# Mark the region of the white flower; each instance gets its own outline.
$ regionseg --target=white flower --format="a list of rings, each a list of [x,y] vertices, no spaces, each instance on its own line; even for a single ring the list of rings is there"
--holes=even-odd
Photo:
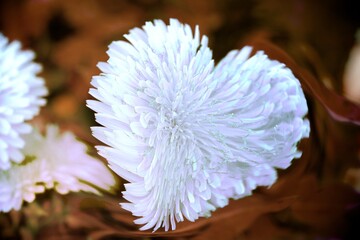
[[[246,47],[239,51],[231,51],[215,68],[206,36],[200,37],[198,27],[193,35],[190,27],[172,19],[167,27],[162,21],[147,22],[143,29],[135,28],[125,37],[131,42],[119,41],[111,43],[108,53],[109,57],[108,62],[99,64],[102,74],[93,78],[90,92],[97,100],[88,100],[88,106],[96,112],[96,120],[104,127],[92,127],[94,136],[107,145],[98,147],[99,154],[105,157],[114,171],[129,182],[125,186],[124,198],[130,202],[121,206],[140,218],[134,222],[145,225],[140,230],[163,227],[175,229],[176,223],[186,219],[193,221],[200,216],[209,216],[210,212],[227,204],[229,198],[239,198],[250,194],[253,189],[260,185],[265,186],[271,185],[277,178],[275,168],[287,168],[293,159],[301,156],[296,145],[298,141],[309,134],[309,121],[303,119],[307,111],[307,105],[300,84],[288,68],[276,61],[269,60],[263,52],[259,52],[250,58],[251,47]]]
[[[8,170],[0,170],[0,212],[8,212],[13,209],[18,210],[21,208],[23,201],[30,202],[34,201],[36,193],[41,193],[45,191],[45,187],[42,183],[42,171],[44,168],[41,161],[34,161],[30,163],[25,165],[14,165]]]
[[[46,135],[42,136],[36,129],[26,136],[26,144],[23,150],[23,154],[26,155],[26,159],[21,165],[14,165],[8,170],[4,171],[0,171],[0,211],[8,212],[12,209],[18,210],[21,208],[23,201],[31,202],[35,199],[35,195],[45,191],[45,189],[54,189],[61,194],[66,194],[71,191],[73,192],[84,191],[100,194],[99,189],[109,191],[115,184],[115,180],[108,168],[98,160],[86,154],[86,146],[82,143],[78,141],[72,133],[68,132],[61,134],[56,126],[50,125],[47,128]]]
[[[40,106],[45,104],[44,96],[46,95],[47,91],[44,85],[44,80],[36,76],[41,69],[40,65],[33,62],[34,54],[32,51],[21,51],[21,46],[20,42],[16,41],[9,43],[7,38],[0,33],[0,170],[5,170],[10,168],[11,162],[20,163],[24,158],[20,150],[25,145],[22,135],[31,132],[31,126],[24,122],[33,118],[39,111]]]

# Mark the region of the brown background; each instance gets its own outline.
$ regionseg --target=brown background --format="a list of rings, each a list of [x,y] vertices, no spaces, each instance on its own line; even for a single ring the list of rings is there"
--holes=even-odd
[[[273,58],[285,61],[298,77],[303,85],[309,105],[309,118],[311,122],[311,137],[300,144],[304,154],[287,170],[279,171],[279,181],[270,188],[258,188],[253,196],[232,202],[228,207],[216,211],[211,218],[200,220],[194,223],[182,223],[175,232],[163,233],[138,232],[132,222],[131,214],[120,209],[118,203],[121,199],[121,188],[113,195],[106,195],[102,198],[80,194],[62,196],[52,193],[43,194],[37,198],[37,203],[26,204],[21,212],[0,215],[1,237],[8,239],[85,239],[87,235],[95,239],[119,239],[137,237],[146,239],[158,237],[173,238],[216,239],[360,239],[360,196],[351,187],[356,183],[356,176],[346,174],[349,168],[359,168],[359,157],[360,139],[359,134],[360,108],[341,97],[344,67],[355,42],[355,33],[360,24],[360,16],[355,1],[345,0],[341,1],[329,0],[261,0],[255,1],[225,0],[48,0],[0,0],[0,31],[12,40],[19,39],[25,47],[32,49],[37,53],[36,61],[43,64],[43,76],[49,89],[48,104],[35,121],[57,123],[64,129],[70,129],[91,147],[99,143],[91,135],[89,127],[95,124],[92,112],[85,107],[85,100],[90,98],[88,94],[91,77],[99,73],[96,67],[97,62],[106,60],[107,45],[112,41],[122,39],[129,29],[142,26],[147,20],[176,18],[192,26],[199,25],[201,33],[208,35],[215,60],[219,60],[230,50],[252,43],[264,50]],[[270,42],[280,47],[283,51],[278,51]],[[260,39],[264,44],[257,44]]]

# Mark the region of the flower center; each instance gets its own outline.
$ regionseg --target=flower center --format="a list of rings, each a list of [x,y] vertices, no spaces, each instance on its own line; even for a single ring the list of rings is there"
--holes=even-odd
[[[181,137],[185,137],[184,134],[183,134],[186,127],[185,125],[186,125],[182,115],[180,115],[175,111],[170,111],[172,112],[165,115],[169,115],[166,118],[167,122],[164,127],[164,130],[168,132],[170,136],[170,142],[174,142],[173,141],[178,139]]]

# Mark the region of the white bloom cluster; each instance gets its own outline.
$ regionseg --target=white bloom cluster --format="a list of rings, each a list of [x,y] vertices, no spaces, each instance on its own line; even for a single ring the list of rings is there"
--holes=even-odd
[[[24,159],[24,155],[20,151],[25,143],[21,135],[31,132],[31,126],[24,122],[33,118],[39,111],[40,106],[44,105],[46,101],[42,98],[47,94],[43,79],[36,76],[41,69],[40,65],[33,62],[34,54],[32,51],[22,51],[20,42],[16,41],[9,43],[7,38],[0,33],[0,170],[5,170],[11,168],[11,162],[19,163]]]
[[[26,144],[23,150],[23,154],[26,155],[25,161],[20,165],[14,164],[8,171],[0,171],[0,211],[7,212],[13,209],[18,210],[21,208],[23,201],[32,202],[35,198],[35,194],[44,192],[47,189],[53,188],[58,192],[62,194],[66,194],[71,191],[73,192],[84,191],[100,194],[99,189],[109,191],[115,184],[115,180],[108,168],[98,160],[90,156],[86,152],[86,145],[78,141],[71,132],[59,133],[58,127],[49,124],[45,136],[42,135],[35,129],[29,134],[25,136],[25,140]]]
[[[302,155],[297,149],[298,141],[309,135],[309,121],[303,117],[307,114],[307,104],[299,82],[288,68],[276,61],[271,60],[262,52],[257,52],[254,56],[250,56],[252,49],[248,46],[239,51],[231,51],[215,68],[207,37],[200,38],[199,29],[193,34],[190,27],[172,18],[169,25],[160,20],[146,23],[142,29],[134,28],[124,37],[130,42],[120,41],[113,42],[109,47],[107,63],[98,63],[102,74],[93,78],[90,94],[98,100],[88,100],[88,106],[95,111],[96,120],[103,127],[92,127],[93,135],[108,146],[97,146],[100,155],[105,157],[114,171],[129,182],[125,185],[124,198],[130,202],[120,204],[139,218],[134,222],[145,225],[140,230],[152,229],[156,230],[161,227],[175,229],[176,223],[187,219],[194,222],[199,216],[207,216],[217,208],[227,205],[230,197],[236,199],[248,195],[258,186],[267,186],[273,184],[277,177],[275,168],[287,168],[293,159]]]

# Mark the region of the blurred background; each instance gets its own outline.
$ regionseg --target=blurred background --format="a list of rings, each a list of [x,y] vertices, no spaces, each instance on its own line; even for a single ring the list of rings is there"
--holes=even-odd
[[[356,58],[357,41],[356,34],[360,26],[360,15],[355,1],[348,0],[181,0],[0,0],[0,31],[11,40],[19,39],[24,47],[36,51],[36,61],[43,65],[42,75],[49,90],[48,103],[36,121],[55,122],[65,129],[70,129],[81,139],[91,146],[99,144],[91,135],[89,127],[95,125],[93,113],[85,105],[92,76],[100,73],[95,64],[107,60],[107,47],[113,40],[124,40],[123,36],[133,27],[140,27],[147,21],[161,19],[168,23],[168,18],[176,18],[192,26],[199,25],[201,34],[208,35],[214,58],[217,62],[231,50],[240,48],[254,39],[264,39],[277,45],[283,50],[302,68],[311,73],[319,84],[336,95],[343,95],[345,89],[356,89],[360,81],[360,74],[346,82],[346,71],[354,71],[360,68],[359,62],[349,70],[349,58]],[[358,192],[360,188],[359,155],[360,141],[358,124],[340,122],[332,118],[326,110],[334,104],[335,99],[327,99],[326,104],[320,103],[315,90],[312,94],[306,93],[309,105],[312,131],[310,139],[303,141],[300,146],[304,153],[303,157],[295,161],[291,168],[279,172],[279,181],[270,189],[258,189],[253,196],[230,204],[229,208],[215,213],[210,222],[203,221],[192,225],[185,224],[177,233],[160,235],[171,238],[182,238],[207,239],[211,236],[223,239],[356,239],[360,239],[360,198]],[[95,239],[112,239],[133,237],[148,238],[155,237],[149,233],[141,235],[127,218],[127,214],[117,209],[121,197],[120,191],[114,196],[107,196],[108,202],[114,203],[103,206],[100,199],[91,199],[90,209],[99,222],[86,225],[78,223],[88,215],[75,214],[70,222],[63,219],[61,223],[54,221],[26,234],[17,232],[25,223],[18,219],[15,227],[13,218],[0,221],[2,229],[12,228],[5,236],[10,239],[20,237],[52,239],[84,239],[89,233]],[[111,232],[96,235],[93,231],[106,229]],[[352,102],[360,98],[360,88],[357,94],[353,92]],[[352,110],[359,116],[360,109],[355,103]],[[88,204],[84,211],[89,214]],[[355,117],[344,114],[344,118]]]

